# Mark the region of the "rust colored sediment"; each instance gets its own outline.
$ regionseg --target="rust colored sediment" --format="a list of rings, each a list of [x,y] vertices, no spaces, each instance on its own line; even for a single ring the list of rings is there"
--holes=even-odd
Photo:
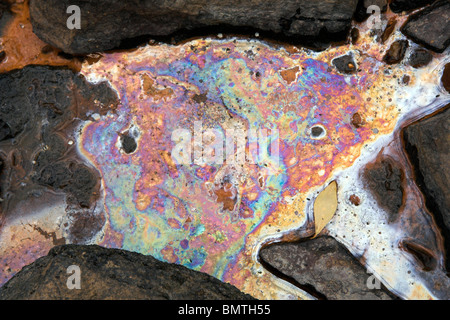
[[[79,71],[81,67],[81,61],[76,58],[59,56],[60,50],[51,47],[40,39],[33,33],[31,24],[29,10],[29,0],[17,0],[10,5],[10,10],[13,16],[5,27],[0,37],[0,51],[4,52],[5,56],[0,63],[0,73],[22,68],[27,65],[41,65],[64,66],[68,67],[75,71]]]

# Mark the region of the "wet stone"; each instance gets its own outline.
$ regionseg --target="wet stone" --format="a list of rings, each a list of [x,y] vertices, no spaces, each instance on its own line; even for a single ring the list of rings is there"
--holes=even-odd
[[[406,75],[405,74],[402,78],[402,82],[404,85],[408,85],[410,81],[410,76]]]
[[[436,52],[442,52],[447,48],[450,43],[450,1],[445,0],[441,0],[410,16],[406,22],[402,27],[401,30],[404,34],[415,42],[422,45],[427,48]]]
[[[10,188],[1,190],[11,195],[11,202],[26,197],[26,192],[18,187],[22,184],[31,189],[39,186],[43,186],[55,191],[67,193],[68,201],[81,207],[89,207],[97,194],[99,176],[98,172],[80,164],[84,161],[78,158],[77,154],[69,151],[68,140],[81,120],[88,119],[86,113],[89,108],[96,110],[98,107],[94,100],[107,107],[100,108],[104,114],[111,105],[117,104],[117,97],[110,87],[103,83],[96,85],[89,84],[84,78],[67,69],[39,66],[28,66],[23,69],[0,74],[0,153],[20,155],[20,161],[15,157],[5,163],[5,167],[11,172]]]
[[[55,300],[108,300],[112,299],[129,300],[170,300],[253,300],[252,297],[239,291],[236,287],[220,281],[213,277],[201,272],[191,270],[179,265],[162,262],[152,257],[124,250],[103,248],[95,245],[63,245],[52,248],[47,256],[40,258],[30,265],[26,266],[0,289],[0,300],[22,299]],[[67,286],[67,268],[72,265],[79,266],[81,273],[81,290],[70,290]]]
[[[3,14],[3,12],[7,10],[6,3],[0,2],[0,18],[2,18]]]
[[[2,31],[2,29],[5,24],[2,18],[6,18],[4,17],[7,16],[10,10],[9,5],[6,1],[2,1],[1,3],[0,1],[0,31]]]
[[[412,164],[416,181],[418,186],[425,197],[426,206],[432,214],[438,225],[444,238],[446,253],[446,266],[447,272],[450,272],[450,192],[448,186],[448,181],[450,181],[450,109],[448,104],[444,110],[429,118],[421,120],[409,126],[403,130],[403,136],[405,148],[410,161]]]
[[[404,189],[403,185],[404,181],[404,172],[400,165],[392,159],[386,156],[379,156],[374,163],[368,164],[363,170],[363,178],[368,188],[374,196],[381,207],[384,208],[389,215],[388,220],[389,222],[393,222],[397,219],[399,211],[403,203],[403,193]]]
[[[392,11],[396,13],[400,13],[404,11],[409,11],[420,8],[433,3],[436,0],[392,0],[389,6]]]
[[[352,44],[356,44],[357,40],[358,41],[360,35],[359,30],[360,29],[354,28],[351,31],[350,36],[351,34],[351,40]]]
[[[337,68],[336,69],[342,73],[349,74],[356,72],[356,63],[353,58],[352,55],[348,54],[340,57],[338,57],[332,60],[333,65]]]
[[[397,23],[397,21],[395,17],[394,17],[390,19],[389,20],[383,33],[381,36],[381,39],[382,43],[386,42],[387,40],[391,35],[395,29],[395,27]]]
[[[382,286],[378,289],[369,289],[367,285],[368,278],[371,276],[352,254],[341,244],[331,237],[323,236],[317,238],[294,243],[285,243],[270,245],[262,249],[260,254],[263,264],[282,278],[294,283],[301,288],[320,299],[337,300],[352,300],[356,299],[367,300],[391,300],[396,298]]]
[[[416,68],[420,68],[425,66],[429,64],[433,57],[431,53],[427,50],[423,49],[415,49],[411,54],[408,60],[408,62],[412,67]]]
[[[364,121],[362,117],[359,113],[355,113],[354,115],[353,113],[351,124],[356,128],[360,128],[364,123]]]
[[[359,197],[353,194],[353,196],[352,194],[349,198],[349,200],[353,205],[358,206],[361,204],[361,201]]]
[[[351,28],[351,22],[359,0],[333,0],[316,2],[307,0],[276,0],[272,1],[260,0],[251,1],[229,0],[216,1],[198,0],[185,0],[175,5],[169,1],[95,0],[89,0],[78,3],[82,14],[81,29],[70,30],[66,26],[67,15],[66,8],[74,3],[69,0],[35,0],[30,3],[30,13],[34,33],[45,42],[70,54],[82,54],[105,51],[135,41],[144,36],[161,37],[168,39],[175,35],[184,39],[201,35],[206,36],[212,33],[235,33],[254,34],[256,30],[262,36],[277,39],[284,38],[290,41],[304,43],[318,48],[335,41],[345,41]]]
[[[395,64],[400,63],[403,59],[405,55],[407,49],[409,45],[407,40],[398,40],[393,43],[386,53],[382,60],[388,64]]]

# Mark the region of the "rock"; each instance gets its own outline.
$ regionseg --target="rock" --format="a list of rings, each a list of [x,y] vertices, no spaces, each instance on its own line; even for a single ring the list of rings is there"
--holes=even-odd
[[[442,86],[443,86],[446,91],[450,93],[450,63],[447,63],[445,66],[441,79]]]
[[[450,43],[450,1],[445,0],[435,1],[434,4],[410,16],[401,29],[404,34],[415,42],[422,45],[427,48],[436,52],[442,52],[447,48]]]
[[[359,29],[355,28],[352,28],[351,33],[350,31],[350,36],[352,44],[356,44],[359,39],[360,35]]]
[[[7,1],[0,1],[0,37],[2,37],[5,30],[9,23],[12,19],[13,18],[13,14],[11,10],[11,4]],[[0,49],[2,49],[2,46],[0,46]],[[2,40],[5,41],[5,39]]]
[[[393,12],[398,13],[405,11],[409,11],[420,8],[433,3],[436,0],[392,0],[390,4],[390,8]]]
[[[404,184],[404,179],[405,175],[400,165],[392,159],[380,154],[374,162],[369,164],[364,168],[362,173],[365,184],[379,204],[381,208],[385,209],[389,216],[389,222],[393,222],[397,219],[400,208],[403,204]]]
[[[431,61],[433,57],[431,53],[427,50],[423,49],[415,49],[411,54],[408,60],[408,62],[412,67],[416,68],[420,68],[426,66]]]
[[[347,249],[333,238],[328,236],[324,236],[317,238],[296,243],[286,243],[271,245],[261,249],[260,256],[263,262],[272,271],[278,270],[283,274],[277,274],[279,276],[290,279],[304,290],[309,292],[318,298],[333,300],[390,300],[396,298],[383,287],[379,290],[375,289],[369,289],[367,285],[368,279],[371,275],[367,273],[365,269],[352,255]]]
[[[3,2],[0,2],[0,20],[3,17],[4,13],[8,11],[9,8],[7,7],[9,7],[7,3]]]
[[[104,216],[92,217],[93,213],[89,208],[98,198],[100,186],[99,173],[93,168],[87,166],[74,150],[74,132],[80,121],[89,119],[88,112],[94,111],[104,114],[118,103],[116,93],[106,83],[90,84],[81,76],[68,69],[39,66],[28,66],[23,69],[0,74],[0,154],[5,155],[3,173],[0,177],[2,187],[0,196],[7,201],[2,202],[2,215],[8,215],[6,208],[11,208],[21,201],[28,201],[35,190],[44,190],[66,194],[68,205],[72,208],[73,222],[71,234],[76,235],[69,240],[76,243],[82,241],[102,228],[104,221]],[[90,224],[78,223],[78,218],[84,221],[88,218]]]
[[[407,40],[399,40],[392,43],[392,44],[388,50],[382,60],[388,64],[396,64],[402,61],[405,55],[407,49],[409,45]]]
[[[396,17],[393,17],[388,20],[386,27],[383,32],[381,36],[381,42],[384,43],[387,41],[394,31],[397,23]]]
[[[102,51],[115,48],[128,39],[146,35],[151,36],[168,36],[178,32],[191,36],[199,33],[204,35],[230,30],[234,33],[254,34],[256,29],[262,36],[278,39],[286,37],[293,41],[319,46],[325,42],[346,40],[358,0],[331,0],[318,2],[306,0],[277,0],[273,1],[259,0],[248,1],[226,0],[182,0],[175,3],[166,1],[96,0],[85,1],[53,0],[35,0],[30,3],[30,11],[33,30],[42,40],[71,54],[83,54]],[[79,5],[81,12],[81,29],[67,29],[66,22],[70,15],[66,13],[68,5]]]
[[[429,118],[417,122],[409,126],[403,130],[403,135],[404,143],[409,159],[413,166],[416,181],[423,194],[425,195],[426,205],[430,212],[432,213],[444,239],[446,251],[446,266],[447,272],[450,272],[450,191],[449,187],[450,173],[450,105],[447,105],[445,110]]]
[[[336,69],[342,73],[348,74],[355,73],[357,69],[356,64],[354,60],[352,55],[348,54],[348,55],[341,56],[336,58],[332,60],[333,65],[337,68]]]
[[[65,245],[52,248],[47,256],[40,258],[33,263],[25,267],[4,285],[0,290],[0,300],[21,299],[59,300],[66,299],[100,300],[113,299],[121,300],[136,299],[173,300],[187,299],[194,300],[252,300],[252,296],[242,293],[234,286],[222,282],[204,273],[194,271],[182,266],[159,261],[153,257],[118,249],[109,249],[94,245]],[[67,272],[68,267],[74,265],[80,267],[80,289],[68,289],[67,282],[72,273]]]
[[[134,138],[134,137],[127,133],[123,133],[120,138],[123,150],[128,154],[133,152],[136,150],[137,146],[137,144]]]

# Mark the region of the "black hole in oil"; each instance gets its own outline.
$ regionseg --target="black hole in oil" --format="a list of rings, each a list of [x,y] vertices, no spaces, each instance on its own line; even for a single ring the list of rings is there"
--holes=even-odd
[[[121,142],[123,150],[128,154],[131,153],[135,151],[137,147],[137,144],[134,138],[134,137],[131,136],[127,134],[122,134],[121,137]]]
[[[324,132],[324,129],[319,126],[316,126],[311,128],[311,133],[312,137],[316,138],[321,136]]]

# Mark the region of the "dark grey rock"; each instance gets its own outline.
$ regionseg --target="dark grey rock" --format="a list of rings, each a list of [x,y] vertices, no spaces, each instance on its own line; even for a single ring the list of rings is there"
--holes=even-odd
[[[400,208],[403,204],[404,200],[403,197],[404,193],[405,175],[403,168],[398,163],[388,156],[379,155],[376,160],[372,163],[367,164],[363,170],[362,175],[365,185],[377,201],[380,207],[382,207],[388,214],[388,218],[389,222],[393,222],[397,219]]]
[[[70,139],[74,139],[74,132],[81,121],[89,119],[88,113],[93,112],[104,114],[118,103],[116,94],[107,83],[90,84],[83,77],[68,69],[39,66],[28,66],[22,69],[0,74],[0,154],[5,155],[2,173],[0,177],[2,205],[2,218],[7,216],[17,202],[27,203],[36,190],[41,190],[66,194],[73,222],[70,228],[71,242],[83,242],[101,229],[104,223],[104,215],[94,214],[90,207],[98,198],[100,187],[100,176],[97,169],[87,166],[74,150],[75,146],[68,143]],[[29,212],[33,212],[32,207]]]
[[[356,63],[353,58],[352,55],[348,54],[348,55],[341,56],[336,58],[332,60],[333,65],[337,68],[336,69],[342,73],[348,74],[355,73],[357,69],[357,67]]]
[[[71,54],[83,54],[111,49],[120,45],[124,40],[145,35],[156,36],[167,36],[179,32],[191,32],[200,28],[208,27],[205,32],[217,32],[231,28],[236,33],[245,33],[248,28],[254,31],[266,32],[266,36],[277,39],[287,37],[294,41],[304,42],[313,45],[325,42],[346,40],[358,0],[331,0],[323,1],[297,0],[276,0],[272,1],[260,0],[243,1],[235,0],[196,0],[166,1],[146,0],[142,1],[134,0],[33,0],[30,5],[30,13],[33,30],[42,40]],[[68,5],[78,5],[81,10],[81,29],[69,30],[66,25],[69,16],[66,12]]]
[[[4,1],[0,1],[0,34],[4,29],[4,28],[9,22],[12,17],[12,14],[10,10],[10,5],[9,3]]]
[[[390,8],[393,12],[398,13],[405,11],[408,11],[420,8],[433,3],[436,0],[392,0],[390,4]]]
[[[396,298],[383,287],[380,289],[369,289],[367,285],[368,278],[372,276],[367,273],[365,269],[352,255],[347,249],[333,238],[326,236],[295,243],[284,243],[272,245],[261,249],[260,256],[264,264],[268,265],[268,268],[275,272],[281,272],[281,277],[286,277],[294,280],[298,286],[319,298],[333,300],[391,300]]]
[[[450,1],[446,0],[441,0],[410,16],[401,29],[404,34],[415,42],[423,46],[436,52],[442,52],[447,48],[450,43]]]
[[[7,5],[6,3],[0,2],[0,19],[2,18],[5,11],[7,11]]]
[[[408,62],[412,67],[416,68],[420,68],[425,66],[429,64],[433,57],[431,53],[427,50],[423,49],[415,49],[411,54],[408,60]]]
[[[388,50],[382,60],[388,64],[395,64],[400,63],[403,59],[404,57],[409,44],[407,40],[399,40],[392,43],[392,44]]]
[[[33,263],[25,267],[4,285],[0,290],[0,299],[29,299],[56,300],[69,299],[98,300],[115,299],[119,300],[138,299],[167,300],[252,300],[251,296],[243,293],[233,286],[222,282],[204,273],[194,271],[182,266],[159,261],[151,256],[145,256],[137,253],[116,249],[108,249],[94,245],[90,246],[82,245],[64,245],[52,248],[47,256],[40,258]],[[68,289],[67,282],[69,275],[66,268],[74,264],[80,268],[80,289]]]
[[[413,166],[416,181],[419,188],[425,196],[427,209],[432,213],[444,239],[446,252],[446,269],[450,274],[450,191],[449,187],[450,175],[450,105],[447,105],[445,110],[429,118],[417,122],[409,126],[403,130],[403,137],[405,146],[409,159]]]

